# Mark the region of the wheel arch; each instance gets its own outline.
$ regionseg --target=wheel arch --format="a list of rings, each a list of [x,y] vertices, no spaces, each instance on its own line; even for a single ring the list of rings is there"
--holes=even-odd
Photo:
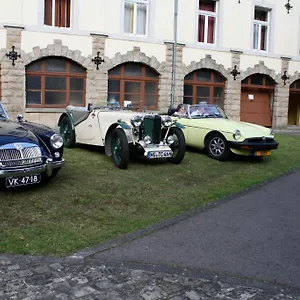
[[[69,120],[72,127],[72,130],[75,130],[75,128],[73,120],[71,116],[68,112],[64,112],[59,118],[57,125],[60,126],[61,120],[65,117],[67,117]]]
[[[206,149],[207,145],[207,144],[209,137],[215,134],[219,134],[223,136],[227,142],[227,138],[219,131],[217,130],[213,130],[209,132],[208,132],[205,137],[204,140],[204,145]]]

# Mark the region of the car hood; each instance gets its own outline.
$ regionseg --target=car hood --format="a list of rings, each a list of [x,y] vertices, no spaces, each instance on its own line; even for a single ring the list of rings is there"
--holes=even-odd
[[[216,118],[205,118],[203,119],[196,119],[190,120],[190,126],[194,127],[198,127],[205,128],[212,130],[217,130],[221,132],[225,132],[232,133],[236,130],[240,130],[241,133],[244,138],[257,137],[263,136],[270,137],[274,137],[270,135],[270,129],[262,126],[250,123],[232,120],[228,119]],[[182,117],[179,122],[185,125],[186,123]]]
[[[30,143],[39,144],[37,137],[29,130],[20,124],[6,119],[4,120],[0,120],[0,146],[5,144],[17,142],[26,142]]]

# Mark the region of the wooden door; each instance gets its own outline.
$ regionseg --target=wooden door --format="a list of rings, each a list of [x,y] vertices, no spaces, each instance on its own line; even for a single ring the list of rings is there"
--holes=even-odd
[[[270,93],[265,91],[242,90],[241,97],[241,104],[240,113],[241,121],[252,123],[268,127],[272,126],[271,114],[270,103]]]

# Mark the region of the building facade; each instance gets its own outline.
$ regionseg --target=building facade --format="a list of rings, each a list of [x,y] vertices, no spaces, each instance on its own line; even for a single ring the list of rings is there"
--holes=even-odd
[[[264,0],[178,0],[178,15],[174,6],[175,0],[15,0],[13,5],[8,5],[6,0],[0,0],[0,32],[1,98],[11,118],[21,113],[29,120],[55,127],[60,114],[68,104],[83,106],[88,104],[103,105],[113,99],[125,106],[130,101],[135,109],[166,112],[170,104],[207,102],[221,105],[230,118],[282,129],[288,125],[300,125],[300,32],[300,1]]]

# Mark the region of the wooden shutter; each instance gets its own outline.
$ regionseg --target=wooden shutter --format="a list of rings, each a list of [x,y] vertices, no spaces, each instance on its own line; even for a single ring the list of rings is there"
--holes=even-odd
[[[70,22],[71,4],[71,0],[55,0],[55,26],[60,27],[70,27]]]
[[[45,0],[44,3],[44,24],[47,25],[51,26],[53,25],[52,22],[52,0]]]

